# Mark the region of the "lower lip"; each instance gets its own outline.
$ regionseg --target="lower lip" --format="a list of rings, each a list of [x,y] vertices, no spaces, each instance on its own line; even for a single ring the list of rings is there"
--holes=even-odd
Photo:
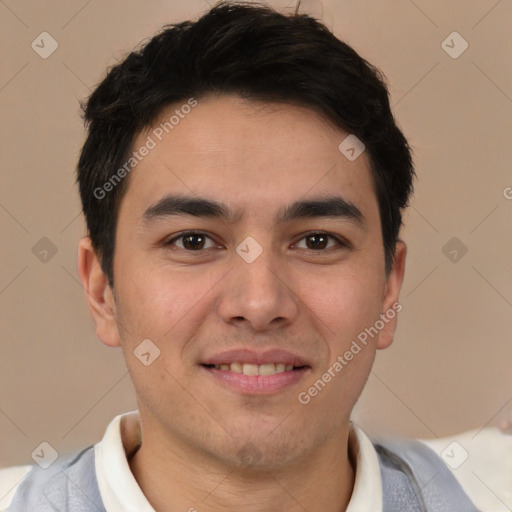
[[[300,369],[282,372],[271,375],[246,375],[242,373],[238,373],[227,370],[223,370],[201,366],[205,370],[223,385],[235,390],[255,394],[265,394],[279,391],[298,382],[311,370],[308,366]]]

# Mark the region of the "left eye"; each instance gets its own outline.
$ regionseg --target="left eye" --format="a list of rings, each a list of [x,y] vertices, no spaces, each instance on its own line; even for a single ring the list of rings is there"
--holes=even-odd
[[[319,232],[317,233],[310,233],[304,236],[300,241],[305,240],[307,249],[318,250],[326,249],[329,239],[335,241],[339,245],[345,245],[335,237],[326,233]]]
[[[198,250],[211,248],[217,245],[212,239],[212,238],[200,232],[186,232],[188,233],[183,233],[169,240],[165,244],[166,246],[173,245],[177,245],[180,249],[184,249],[188,251],[198,251]],[[299,242],[305,241],[306,249],[310,249],[315,251],[327,249],[329,241],[333,241],[338,245],[344,246],[345,244],[332,235],[322,232],[317,232],[313,233],[309,233],[299,240]],[[211,244],[209,247],[205,245],[207,240],[210,240]],[[179,244],[175,243],[178,241],[182,242]],[[298,243],[293,245],[298,246]]]

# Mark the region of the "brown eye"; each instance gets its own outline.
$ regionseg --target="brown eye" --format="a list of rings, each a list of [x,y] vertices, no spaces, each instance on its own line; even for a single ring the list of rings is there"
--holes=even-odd
[[[186,232],[188,233],[183,233],[177,236],[165,243],[166,246],[171,245],[175,245],[179,248],[189,251],[198,251],[210,247],[205,247],[206,240],[211,240],[211,238],[204,234],[199,232]],[[176,241],[181,241],[181,245],[179,244],[175,244]],[[211,247],[215,246],[215,244],[212,244]]]
[[[312,234],[314,235],[309,235],[305,237],[308,248],[313,249],[325,249],[328,243],[329,239],[329,237],[323,234]]]
[[[320,251],[324,250],[328,248],[329,240],[334,240],[338,246],[344,246],[345,244],[335,237],[326,233],[320,232],[318,233],[311,233],[303,237],[300,241],[305,240],[306,248],[315,251]]]

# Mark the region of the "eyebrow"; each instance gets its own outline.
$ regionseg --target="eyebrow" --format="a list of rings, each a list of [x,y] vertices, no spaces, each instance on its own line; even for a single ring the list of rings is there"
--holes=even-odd
[[[165,196],[144,211],[142,218],[144,223],[148,224],[159,219],[179,215],[188,215],[198,217],[216,218],[233,224],[239,222],[243,217],[243,212],[239,210],[232,210],[226,205],[217,201],[205,198],[172,194]],[[360,209],[353,203],[340,196],[325,196],[308,200],[299,200],[279,209],[274,222],[278,224],[306,218],[328,218],[345,219],[353,222],[362,227],[366,227],[366,220]]]

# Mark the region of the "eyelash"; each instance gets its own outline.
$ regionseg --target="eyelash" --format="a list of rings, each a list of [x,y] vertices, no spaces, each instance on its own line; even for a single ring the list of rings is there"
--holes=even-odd
[[[311,231],[302,236],[297,243],[310,236],[317,235],[323,235],[337,242],[339,246],[346,248],[350,248],[351,246],[347,241],[340,237],[324,231]],[[214,241],[210,236],[203,232],[199,231],[185,231],[164,242],[164,246],[171,246],[176,241],[191,235],[201,235]],[[203,253],[209,249],[189,250],[185,248],[177,248],[188,253]],[[310,252],[323,253],[329,253],[333,248],[313,250],[315,249],[309,249]]]

